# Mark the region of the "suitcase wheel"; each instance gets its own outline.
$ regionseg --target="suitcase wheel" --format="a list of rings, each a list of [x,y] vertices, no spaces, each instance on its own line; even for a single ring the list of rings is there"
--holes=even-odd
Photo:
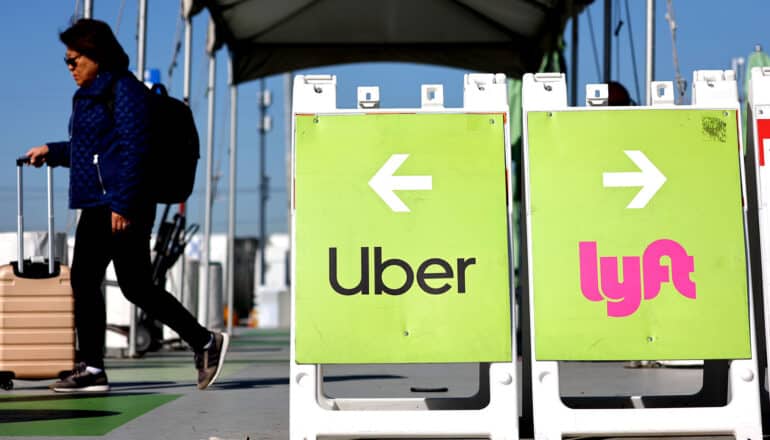
[[[0,388],[1,386],[4,390],[9,391],[13,389],[14,385],[12,380],[11,379],[7,379],[0,382]]]
[[[135,348],[137,357],[141,357],[150,350],[152,343],[152,338],[151,334],[149,330],[145,325],[140,324],[136,326]]]

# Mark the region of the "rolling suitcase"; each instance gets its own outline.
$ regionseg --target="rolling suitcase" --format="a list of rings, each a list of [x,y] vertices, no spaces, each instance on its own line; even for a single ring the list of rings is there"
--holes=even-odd
[[[12,379],[46,379],[55,378],[72,369],[74,362],[74,305],[68,267],[54,260],[53,249],[53,223],[52,168],[47,168],[48,220],[48,258],[36,257],[24,260],[23,219],[23,189],[22,168],[27,158],[19,158],[17,162],[17,190],[18,224],[17,232],[18,260],[0,267],[0,386],[9,391],[13,386]]]

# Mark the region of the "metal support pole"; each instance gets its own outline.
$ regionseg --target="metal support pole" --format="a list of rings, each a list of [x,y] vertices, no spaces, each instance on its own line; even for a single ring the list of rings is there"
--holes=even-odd
[[[89,18],[87,19],[93,18],[93,1],[91,0],[84,0],[84,5],[83,18]]]
[[[136,74],[140,81],[144,80],[146,46],[147,0],[139,0],[138,7],[138,15],[137,26],[138,30],[137,53],[137,65]],[[129,309],[130,316],[128,350],[129,357],[134,357],[137,355],[136,346],[137,307],[131,302]]]
[[[286,185],[288,197],[287,202],[288,208],[291,209],[292,167],[292,132],[293,128],[292,109],[292,72],[288,72],[283,75],[284,83],[284,100],[283,104],[284,116],[285,163],[286,167]],[[292,226],[289,220],[289,228]],[[291,218],[290,214],[287,219]]]
[[[183,92],[183,100],[188,106],[190,105],[191,85],[192,59],[192,22],[191,17],[187,16],[183,18],[185,22],[184,27],[184,69]]]
[[[604,0],[604,48],[603,46],[604,53],[603,80],[604,83],[609,83],[611,79],[611,49],[612,27],[612,0]]]
[[[647,0],[646,15],[646,56],[645,103],[647,106],[651,105],[651,84],[655,79],[655,62],[654,58],[655,54],[655,0]]]
[[[54,214],[53,191],[53,168],[47,165],[47,193],[48,215],[48,255],[49,259],[48,263],[49,273],[53,275],[55,266],[54,261],[54,242],[55,238],[54,231]]]
[[[83,7],[83,18],[89,19],[93,18],[93,0],[85,0]],[[78,209],[74,210],[75,214],[75,224],[79,223],[81,211]]]
[[[579,16],[573,0],[570,2],[572,17],[572,33],[571,37],[572,41],[571,50],[571,59],[570,92],[570,106],[577,106],[578,96],[578,28]]]
[[[237,137],[237,105],[238,91],[237,87],[234,83],[234,76],[232,58],[231,56],[229,64],[230,112],[230,151],[229,174],[229,207],[227,241],[227,267],[226,280],[227,302],[228,313],[227,320],[227,330],[228,334],[232,334],[234,310],[234,278],[235,268],[234,251],[235,241],[236,189]]]
[[[17,166],[17,245],[18,252],[17,263],[17,268],[19,273],[23,273],[24,261],[24,243],[23,232],[24,228],[23,209],[23,173],[22,166]]]
[[[183,89],[183,101],[189,108],[190,104],[191,82],[192,60],[192,24],[191,17],[187,14],[187,10],[184,11],[184,56]],[[186,256],[183,251],[179,259],[180,271],[179,296],[181,302],[185,297],[185,286]],[[181,216],[186,214],[186,203],[180,203],[178,212]],[[197,311],[190,311],[197,314]]]
[[[292,72],[287,72],[284,76],[284,125],[285,147],[287,202],[287,228],[289,236],[292,237],[292,212],[291,214],[293,195],[293,171],[292,167],[293,131],[292,100],[293,95]],[[292,277],[291,278],[292,269],[290,266],[291,258],[287,258],[286,285],[290,285]],[[290,252],[293,252],[290,246]]]
[[[266,110],[265,93],[266,87],[265,80],[263,77],[260,81],[260,97],[259,101],[260,119],[260,178],[259,191],[260,195],[259,232],[259,243],[258,241],[260,263],[259,280],[259,286],[262,287],[265,285],[264,279],[265,275],[265,254],[266,232],[265,222],[266,216],[266,203],[268,199],[268,187],[265,162],[266,156],[266,134],[267,130],[266,123]]]
[[[201,248],[201,267],[198,304],[198,319],[201,324],[207,327],[209,322],[208,309],[209,293],[210,239],[211,238],[213,194],[212,190],[213,164],[214,134],[215,93],[216,77],[216,54],[209,44],[209,70],[207,91],[208,97],[207,132],[206,177],[205,202],[204,236]],[[213,41],[214,35],[214,21],[210,20],[208,29],[209,41]]]
[[[746,72],[744,71],[745,59],[744,57],[734,57],[731,61],[732,70],[735,72],[735,77],[738,84],[745,84],[744,78],[745,79]],[[745,95],[745,88],[739,85],[738,90],[738,97],[739,103],[743,104],[747,98]]]
[[[137,53],[137,75],[140,81],[144,81],[144,77],[146,53],[146,39],[147,31],[146,33],[147,15],[147,0],[139,0],[138,7]]]

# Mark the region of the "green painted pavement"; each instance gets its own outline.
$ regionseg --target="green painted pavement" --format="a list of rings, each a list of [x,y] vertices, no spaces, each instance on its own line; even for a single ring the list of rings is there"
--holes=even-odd
[[[297,115],[295,128],[296,234],[296,354],[299,363],[386,363],[511,361],[509,255],[504,125],[503,114],[420,114]],[[394,192],[409,210],[400,212],[374,191],[368,182],[394,159],[409,156],[387,174],[390,181],[405,177],[430,177],[431,189],[400,189]]]
[[[531,261],[535,316],[536,354],[537,360],[732,359],[750,357],[748,300],[737,118],[735,110],[620,110],[536,112],[528,113],[528,190],[530,195]],[[640,191],[641,186],[617,187],[604,185],[604,173],[639,173],[639,168],[625,151],[640,151],[667,179],[643,208],[626,208]]]
[[[101,436],[139,416],[179,397],[181,395],[159,394],[128,394],[97,396],[69,395],[47,395],[39,396],[21,394],[0,396],[0,436]]]

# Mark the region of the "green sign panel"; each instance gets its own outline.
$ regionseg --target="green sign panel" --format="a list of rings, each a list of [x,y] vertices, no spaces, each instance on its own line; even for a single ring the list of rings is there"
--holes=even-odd
[[[503,114],[339,114],[297,116],[295,126],[295,350],[298,363],[434,363],[511,361],[510,277],[504,129]]]
[[[733,359],[750,357],[749,315],[738,136],[736,111],[682,109],[678,110],[623,110],[532,112],[527,115],[532,274],[535,314],[536,356],[538,360]]]

